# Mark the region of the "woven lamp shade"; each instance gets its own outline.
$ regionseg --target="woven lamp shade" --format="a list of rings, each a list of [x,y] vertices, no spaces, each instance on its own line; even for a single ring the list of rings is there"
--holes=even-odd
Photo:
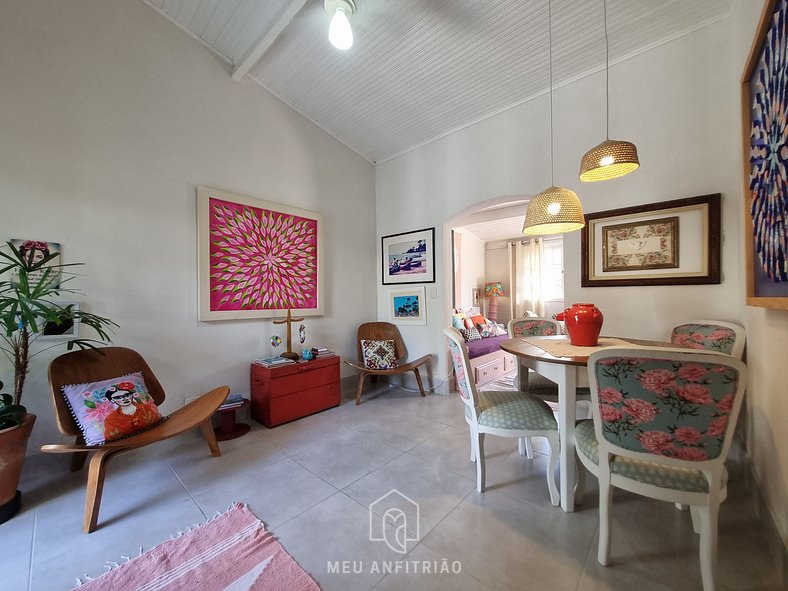
[[[523,234],[534,235],[564,233],[580,229],[585,226],[585,222],[581,203],[577,194],[570,190],[560,187],[552,186],[531,199],[527,209],[523,230]]]
[[[633,143],[621,140],[612,140],[608,139],[591,149],[582,157],[579,177],[582,182],[594,182],[616,178],[632,172],[640,166],[636,147]]]

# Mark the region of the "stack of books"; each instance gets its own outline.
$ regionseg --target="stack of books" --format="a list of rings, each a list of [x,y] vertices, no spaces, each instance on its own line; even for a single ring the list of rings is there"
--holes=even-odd
[[[246,399],[240,394],[229,394],[226,399],[224,403],[219,407],[219,410],[225,410],[233,408],[237,408],[242,406],[246,403]]]
[[[334,352],[328,349],[323,347],[318,347],[320,348],[312,348],[312,351],[316,358],[328,356],[336,354]]]
[[[295,363],[295,361],[290,359],[284,358],[280,356],[272,356],[270,357],[262,358],[255,360],[255,363],[263,366],[269,368],[281,366]]]

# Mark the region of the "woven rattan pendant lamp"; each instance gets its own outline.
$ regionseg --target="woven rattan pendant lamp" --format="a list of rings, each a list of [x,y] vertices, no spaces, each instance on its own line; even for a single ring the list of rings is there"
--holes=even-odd
[[[551,0],[548,0],[549,59],[550,105],[550,140],[551,186],[532,198],[528,205],[523,228],[523,234],[530,235],[555,234],[568,232],[581,229],[585,226],[585,222],[581,203],[576,193],[563,187],[555,186],[554,179],[553,102],[552,57],[552,33]]]
[[[610,140],[609,135],[609,47],[607,23],[606,0],[603,0],[603,7],[605,34],[606,62],[606,138],[603,142],[587,151],[581,161],[579,179],[585,182],[593,182],[612,179],[628,174],[640,166],[636,147],[633,143],[622,140]]]

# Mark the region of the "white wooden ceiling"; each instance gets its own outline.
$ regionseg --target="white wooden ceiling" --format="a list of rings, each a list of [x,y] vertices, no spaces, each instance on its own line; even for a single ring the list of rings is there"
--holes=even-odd
[[[236,79],[246,75],[371,162],[382,162],[537,96],[548,89],[548,0],[356,0],[357,12],[350,18],[355,38],[353,48],[342,53],[327,42],[328,17],[323,8],[323,0],[141,0],[230,62]],[[732,0],[608,0],[608,22],[611,63],[729,15]],[[605,54],[602,0],[553,0],[553,78],[556,85],[604,67]]]

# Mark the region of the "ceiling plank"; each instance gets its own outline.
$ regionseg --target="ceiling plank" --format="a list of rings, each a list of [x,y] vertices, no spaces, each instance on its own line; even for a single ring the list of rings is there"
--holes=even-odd
[[[307,2],[307,0],[295,0],[286,4],[279,13],[271,26],[260,38],[238,65],[235,66],[232,74],[232,78],[237,81],[247,74],[262,56],[273,44],[282,31],[286,28],[291,21]]]

